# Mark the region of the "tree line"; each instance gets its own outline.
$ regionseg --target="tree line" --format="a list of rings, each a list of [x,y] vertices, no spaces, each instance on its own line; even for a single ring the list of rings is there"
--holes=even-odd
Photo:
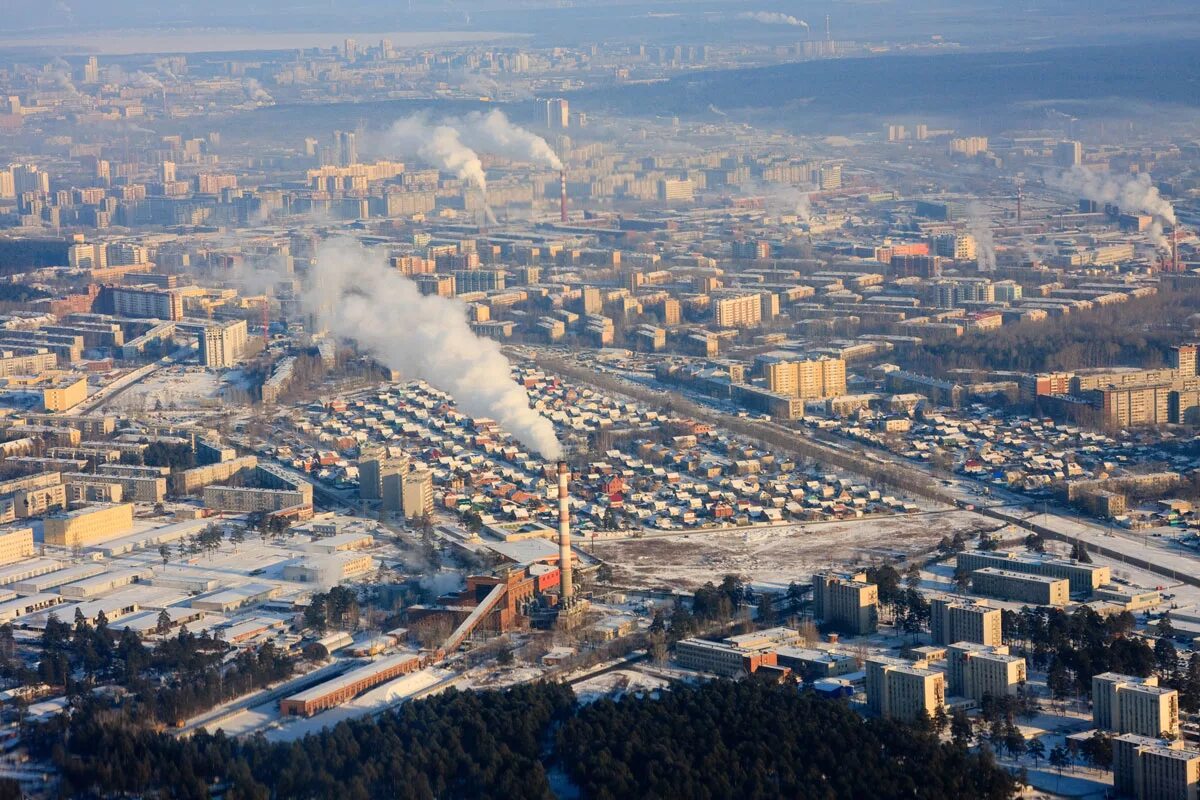
[[[409,703],[376,718],[347,721],[292,743],[270,743],[260,737],[234,741],[220,732],[175,739],[147,729],[129,709],[97,696],[79,697],[73,712],[41,726],[35,738],[37,753],[53,759],[63,773],[63,791],[74,797],[132,794],[200,800],[218,795],[233,800],[267,800],[274,797],[361,800],[373,798],[553,798],[551,775],[559,788],[568,781],[582,798],[601,800],[632,797],[757,798],[974,798],[1000,800],[1014,796],[1016,781],[988,754],[940,739],[930,724],[910,726],[888,720],[862,718],[844,704],[760,680],[740,682],[716,681],[698,686],[677,685],[656,694],[578,705],[570,687],[552,683],[525,684],[502,691],[447,693]]]

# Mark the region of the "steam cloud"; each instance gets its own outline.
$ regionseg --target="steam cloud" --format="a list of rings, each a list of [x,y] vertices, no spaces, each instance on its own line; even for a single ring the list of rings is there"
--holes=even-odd
[[[525,445],[548,459],[558,459],[562,452],[551,422],[529,407],[528,396],[511,378],[510,366],[496,342],[474,336],[468,325],[462,304],[446,298],[421,295],[416,284],[387,266],[382,254],[368,250],[354,240],[344,238],[325,241],[317,248],[316,261],[304,298],[305,304],[334,335],[356,342],[359,347],[407,377],[423,379],[436,388],[452,395],[465,414],[492,418]]]
[[[459,130],[448,125],[433,125],[421,114],[397,120],[382,136],[381,147],[398,155],[404,154],[415,155],[440,169],[454,174],[460,179],[478,188],[480,192],[486,194],[486,178],[482,163],[477,153],[463,142]]]
[[[1156,247],[1163,249],[1169,246],[1163,234],[1163,224],[1176,225],[1177,219],[1172,205],[1160,195],[1147,173],[1140,173],[1134,176],[1096,173],[1077,166],[1049,178],[1047,182],[1065,191],[1069,191],[1094,202],[1117,205],[1122,211],[1151,214],[1154,218],[1147,235]]]
[[[997,263],[993,234],[990,222],[982,206],[977,203],[971,203],[968,208],[968,217],[967,226],[968,232],[976,239],[976,257],[978,268],[982,271],[995,271]]]
[[[739,19],[749,20],[770,25],[783,25],[797,27],[802,27],[806,30],[810,29],[808,23],[791,15],[775,12],[756,11],[752,12],[743,12],[737,15]]]
[[[542,137],[512,124],[500,110],[493,110],[486,114],[475,112],[465,117],[462,136],[466,143],[478,150],[518,161],[526,161],[556,170],[562,170],[562,163],[551,147]]]

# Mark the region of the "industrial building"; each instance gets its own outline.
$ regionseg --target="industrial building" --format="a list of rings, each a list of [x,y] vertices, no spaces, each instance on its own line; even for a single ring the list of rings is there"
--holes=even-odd
[[[776,650],[768,648],[746,649],[725,643],[693,638],[677,641],[675,648],[675,659],[682,667],[725,677],[742,677],[752,674],[762,665],[777,665]]]
[[[401,676],[417,671],[422,666],[420,654],[412,652],[404,652],[384,657],[279,701],[281,714],[308,716],[339,705],[369,689]]]

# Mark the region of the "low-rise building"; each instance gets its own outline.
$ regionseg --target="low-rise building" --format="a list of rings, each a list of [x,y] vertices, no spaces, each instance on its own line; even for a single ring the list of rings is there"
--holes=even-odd
[[[1059,606],[1066,605],[1069,601],[1069,582],[1065,579],[1020,573],[991,567],[976,570],[971,573],[972,588],[976,593],[1001,599],[1038,605]]]

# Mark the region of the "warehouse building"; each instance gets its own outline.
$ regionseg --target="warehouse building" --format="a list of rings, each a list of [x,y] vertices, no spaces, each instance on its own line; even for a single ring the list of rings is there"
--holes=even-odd
[[[342,704],[369,689],[401,676],[417,671],[421,668],[421,659],[418,653],[404,652],[385,657],[306,690],[281,700],[280,707],[281,714],[309,716]]]

